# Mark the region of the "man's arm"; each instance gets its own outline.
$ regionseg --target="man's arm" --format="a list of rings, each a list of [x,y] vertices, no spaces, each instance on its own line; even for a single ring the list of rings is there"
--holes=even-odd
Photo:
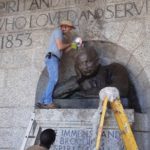
[[[68,49],[71,45],[71,43],[66,43],[68,44],[63,43],[62,40],[58,39],[56,39],[56,44],[58,48],[59,49],[64,51]]]

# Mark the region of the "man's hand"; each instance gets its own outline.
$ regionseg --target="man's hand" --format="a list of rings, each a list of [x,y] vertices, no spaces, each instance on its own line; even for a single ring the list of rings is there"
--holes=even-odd
[[[73,42],[71,44],[71,48],[76,50],[78,48],[77,43]]]

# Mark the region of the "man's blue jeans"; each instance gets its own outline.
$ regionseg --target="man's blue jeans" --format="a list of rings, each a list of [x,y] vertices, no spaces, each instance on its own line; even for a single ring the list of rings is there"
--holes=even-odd
[[[48,83],[46,88],[43,94],[42,98],[41,103],[46,104],[51,104],[53,102],[53,98],[52,97],[55,86],[58,80],[59,63],[59,59],[54,56],[51,56],[51,58],[46,58],[45,61],[49,77]]]

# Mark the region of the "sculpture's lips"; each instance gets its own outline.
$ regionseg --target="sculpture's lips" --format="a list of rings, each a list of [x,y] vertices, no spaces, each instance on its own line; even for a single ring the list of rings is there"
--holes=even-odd
[[[92,69],[87,69],[89,70],[86,69],[84,70],[83,71],[84,75],[90,75],[95,71]]]

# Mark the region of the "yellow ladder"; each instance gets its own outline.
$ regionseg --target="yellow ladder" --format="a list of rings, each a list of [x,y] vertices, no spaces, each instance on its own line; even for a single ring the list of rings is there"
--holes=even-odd
[[[110,102],[110,105],[114,113],[115,117],[116,120],[120,131],[121,131],[121,136],[124,143],[124,145],[126,149],[127,150],[138,150],[138,146],[137,145],[133,134],[127,117],[125,113],[122,105],[120,99],[117,99],[112,102]],[[102,111],[100,120],[99,125],[97,138],[96,143],[96,150],[99,150],[100,148],[102,134],[104,122],[104,120],[107,108],[108,100],[108,99],[106,96],[102,104]]]

